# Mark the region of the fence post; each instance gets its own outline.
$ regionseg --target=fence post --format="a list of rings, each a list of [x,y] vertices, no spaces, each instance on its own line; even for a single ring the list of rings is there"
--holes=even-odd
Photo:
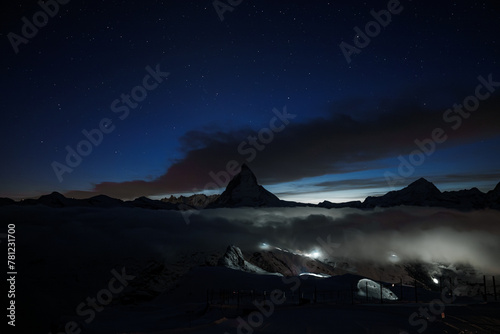
[[[400,299],[403,300],[403,280],[401,276],[400,281]]]
[[[451,276],[449,277],[450,287],[450,295],[453,299],[454,294],[453,289],[453,284]]]
[[[417,282],[415,278],[414,281],[414,285],[415,299],[415,303],[418,303],[418,299],[417,286]]]
[[[492,276],[493,285],[494,297],[495,301],[497,301],[497,294],[496,289],[495,276]]]
[[[486,277],[487,276],[483,275],[484,292],[484,298],[486,302],[487,300],[487,294],[486,281]]]
[[[383,291],[383,285],[381,281],[380,284],[380,302],[382,305],[383,301],[383,293],[382,289]]]

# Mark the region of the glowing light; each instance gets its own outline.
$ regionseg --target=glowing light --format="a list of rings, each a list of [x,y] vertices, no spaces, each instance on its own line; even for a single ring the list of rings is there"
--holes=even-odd
[[[439,280],[436,278],[432,278],[432,279],[435,284],[439,284]]]
[[[305,253],[304,255],[311,258],[316,259],[320,258],[322,255],[322,253],[318,250],[314,250],[310,253]]]
[[[395,263],[399,262],[400,259],[399,258],[396,254],[391,252],[389,255],[388,260],[390,262]]]
[[[270,246],[268,244],[263,242],[263,244],[262,242],[259,246],[259,248],[265,250],[270,248]]]

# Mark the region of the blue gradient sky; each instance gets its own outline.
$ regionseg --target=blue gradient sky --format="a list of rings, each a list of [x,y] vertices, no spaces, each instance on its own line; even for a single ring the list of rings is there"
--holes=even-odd
[[[22,34],[23,17],[31,18],[42,9],[36,4],[15,1],[2,17],[0,87],[3,93],[0,196],[19,199],[56,191],[77,197],[88,197],[100,193],[127,199],[144,195],[156,198],[177,194],[189,194],[213,181],[209,173],[226,170],[227,161],[246,162],[265,186],[281,198],[307,202],[356,200],[402,187],[423,176],[443,190],[477,187],[486,192],[500,182],[500,99],[496,90],[455,130],[442,118],[445,111],[474,93],[480,76],[500,82],[498,28],[499,9],[494,1],[459,2],[446,0],[430,5],[414,1],[401,1],[401,14],[392,14],[392,21],[347,63],[339,45],[342,41],[353,45],[356,25],[361,28],[374,19],[369,11],[387,9],[387,1],[358,2],[302,1],[273,2],[243,1],[220,20],[211,1],[141,1],[71,2],[59,6],[58,13],[15,53],[8,33]],[[67,146],[74,148],[85,138],[81,131],[95,129],[103,118],[110,118],[115,126],[80,164],[58,179],[52,163],[65,164]],[[434,128],[442,128],[449,137],[417,167],[391,187],[386,178],[387,171],[398,176],[399,156],[407,158],[417,147],[413,140],[429,138]],[[148,67],[158,67],[169,75],[121,121],[111,108],[113,101],[142,83]],[[289,114],[296,115],[251,162],[237,148],[249,136],[269,126],[275,108],[282,112],[284,105]]]

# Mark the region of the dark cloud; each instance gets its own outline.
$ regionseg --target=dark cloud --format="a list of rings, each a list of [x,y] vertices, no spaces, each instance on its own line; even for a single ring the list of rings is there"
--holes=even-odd
[[[477,183],[482,181],[493,182],[498,182],[500,179],[500,173],[483,173],[479,174],[476,173],[472,174],[448,174],[441,176],[434,177],[435,182],[443,183],[447,183],[466,182]]]
[[[342,190],[365,189],[372,189],[383,188],[387,186],[387,180],[384,178],[373,178],[369,179],[347,179],[343,180],[327,181],[314,184],[313,186],[322,188],[323,191],[334,190]]]
[[[196,252],[222,252],[230,244],[235,244],[246,250],[256,250],[262,242],[287,250],[306,252],[320,248],[327,258],[347,258],[351,261],[373,261],[377,263],[388,263],[390,252],[395,253],[403,261],[421,260],[427,262],[462,263],[471,265],[489,274],[500,273],[497,257],[500,252],[500,212],[493,210],[462,212],[448,209],[405,207],[372,210],[305,208],[227,209],[199,210],[191,216],[191,223],[186,225],[180,212],[121,208],[111,209],[84,209],[78,208],[56,209],[44,207],[11,207],[0,210],[0,218],[16,224],[18,230],[23,236],[21,247],[32,260],[39,259],[63,261],[67,257],[91,263],[98,258],[108,269],[130,257],[137,258],[159,257],[168,262],[178,260],[182,254],[192,254]]]
[[[220,173],[221,186],[227,181],[226,164],[230,161],[247,162],[258,176],[261,183],[272,184],[323,175],[373,169],[379,159],[406,155],[418,148],[414,141],[430,138],[434,128],[442,128],[448,137],[444,143],[438,144],[438,148],[449,147],[496,136],[500,133],[499,97],[493,97],[481,103],[480,108],[474,112],[454,130],[451,125],[457,125],[458,119],[448,123],[443,120],[444,109],[431,111],[409,106],[401,101],[396,101],[394,105],[383,107],[388,111],[379,116],[356,118],[343,114],[335,113],[327,117],[313,119],[304,123],[300,121],[303,111],[293,109],[293,105],[287,107],[289,113],[298,115],[281,132],[275,133],[272,141],[255,150],[255,159],[248,161],[253,157],[249,150],[248,136],[255,135],[255,131],[248,128],[231,131],[188,131],[180,140],[185,157],[173,163],[163,175],[153,181],[105,182],[96,184],[92,192],[69,192],[68,196],[83,197],[98,193],[120,198],[134,198],[142,195],[146,196],[201,191],[213,180],[209,172]],[[273,118],[275,114],[269,113],[269,120]]]
[[[328,181],[313,184],[312,186],[318,188],[315,190],[309,190],[307,192],[352,190],[359,189],[383,189],[387,187],[387,180],[384,178],[367,178],[365,179],[348,179]],[[479,174],[475,173],[473,174],[457,174],[435,175],[427,177],[428,181],[435,183],[437,186],[445,184],[454,184],[468,182],[478,185],[477,184],[484,181],[489,182],[498,182],[500,179],[500,173],[487,173]],[[415,180],[413,179],[409,179],[409,183]],[[299,190],[298,193],[304,193]],[[289,195],[293,193],[285,193]]]

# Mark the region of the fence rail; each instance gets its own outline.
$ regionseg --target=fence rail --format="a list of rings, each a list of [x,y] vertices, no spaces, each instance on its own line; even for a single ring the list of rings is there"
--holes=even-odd
[[[482,299],[486,301],[498,301],[497,290],[494,276],[488,277],[484,276],[482,281],[476,282],[461,282],[454,286],[452,278],[441,280],[431,288],[415,280],[412,285],[403,284],[402,280],[394,283],[377,282],[380,286],[380,294],[375,295],[368,293],[368,286],[364,292],[362,287],[358,288],[356,282],[352,282],[350,288],[319,290],[315,286],[311,288],[299,288],[295,291],[280,291],[280,298],[285,300],[284,305],[294,305],[312,303],[347,304],[383,303],[392,304],[428,302],[442,294],[448,297],[453,297],[454,290],[458,297]],[[272,291],[260,290],[242,290],[210,289],[205,292],[207,305],[214,305],[240,307],[246,307],[269,299]],[[382,289],[388,289],[397,299],[393,300],[383,298]]]

